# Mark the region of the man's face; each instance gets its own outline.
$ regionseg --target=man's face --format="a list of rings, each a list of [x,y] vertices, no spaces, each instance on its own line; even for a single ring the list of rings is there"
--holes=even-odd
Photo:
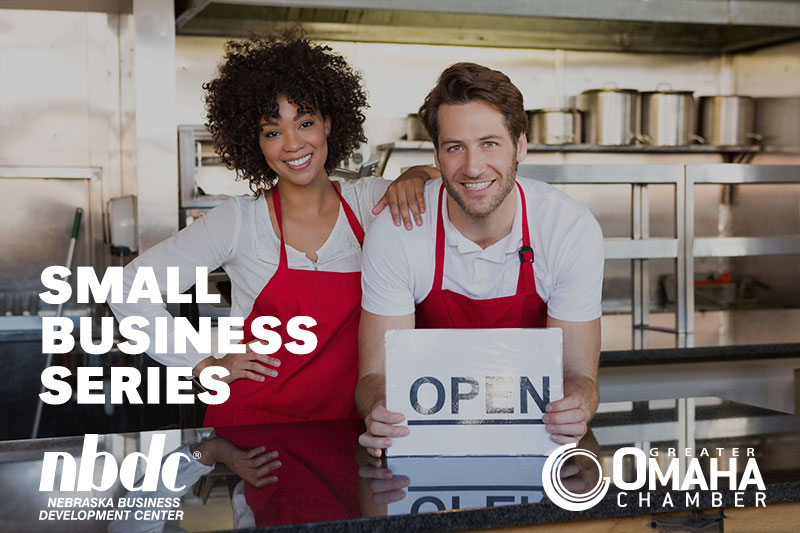
[[[493,213],[513,189],[517,164],[523,161],[527,151],[527,138],[523,132],[518,139],[512,139],[501,112],[491,104],[481,100],[477,100],[464,104],[444,104],[439,107],[438,114],[439,136],[434,155],[448,193],[468,216],[475,218],[485,218]]]

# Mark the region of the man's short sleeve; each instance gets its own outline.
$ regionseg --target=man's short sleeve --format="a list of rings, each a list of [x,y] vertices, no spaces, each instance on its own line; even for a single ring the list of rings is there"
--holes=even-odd
[[[362,308],[371,313],[384,316],[401,316],[413,313],[415,309],[410,261],[404,240],[416,231],[422,231],[417,226],[410,232],[401,227],[394,226],[390,213],[387,208],[376,219],[368,231],[364,242],[362,254]]]
[[[548,315],[558,320],[581,322],[589,321],[599,318],[602,313],[601,301],[604,260],[603,236],[599,225],[592,215],[587,212],[574,224],[558,247],[558,252],[554,267],[554,285],[548,304]]]

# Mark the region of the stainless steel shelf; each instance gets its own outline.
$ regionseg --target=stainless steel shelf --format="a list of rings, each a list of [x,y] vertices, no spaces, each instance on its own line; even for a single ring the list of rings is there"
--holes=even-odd
[[[545,181],[552,184],[676,184],[683,183],[684,178],[682,165],[583,165],[577,164],[553,165],[524,164],[519,166],[517,172],[519,176]]]
[[[678,256],[679,244],[679,239],[654,239],[622,240],[606,239],[604,243],[605,259],[654,259],[675,258]]]
[[[680,146],[656,146],[641,144],[637,145],[603,146],[587,144],[547,145],[528,143],[528,153],[672,153],[689,154],[696,153],[700,154],[717,153],[733,154],[750,153],[757,153],[763,150],[759,145],[717,146],[699,144]],[[394,142],[394,150],[402,152],[417,151],[433,151],[433,145],[432,141],[417,141],[399,140]]]
[[[778,237],[736,237],[714,238],[694,238],[693,257],[741,257],[748,256],[800,254],[800,235]]]
[[[629,184],[631,188],[631,239],[606,239],[604,243],[606,259],[631,259],[633,296],[631,306],[634,348],[646,348],[648,343],[649,317],[649,281],[647,261],[651,259],[674,259],[676,282],[675,333],[677,347],[690,347],[694,345],[694,260],[700,257],[731,257],[800,254],[800,235],[752,237],[697,238],[694,234],[695,207],[694,202],[694,185],[715,184],[731,185],[766,184],[800,184],[800,166],[779,166],[728,164],[702,165],[541,165],[525,164],[518,167],[518,175],[555,184]],[[674,237],[650,239],[647,188],[651,184],[674,184]]]
[[[800,183],[800,166],[790,165],[753,165],[731,164],[686,165],[686,174],[687,180],[694,184],[739,184],[756,183],[765,184]]]

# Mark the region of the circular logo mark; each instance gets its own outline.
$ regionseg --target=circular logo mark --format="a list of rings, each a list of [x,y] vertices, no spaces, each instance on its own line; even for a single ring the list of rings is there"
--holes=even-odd
[[[545,493],[550,500],[561,508],[572,511],[581,511],[589,509],[596,505],[606,494],[610,485],[610,479],[602,476],[602,469],[596,456],[593,452],[580,448],[576,448],[575,442],[560,447],[553,451],[545,462],[542,474],[542,482]],[[561,469],[565,462],[573,456],[583,456],[593,461],[597,466],[599,473],[598,482],[591,490],[584,494],[576,494],[564,487],[561,478]]]

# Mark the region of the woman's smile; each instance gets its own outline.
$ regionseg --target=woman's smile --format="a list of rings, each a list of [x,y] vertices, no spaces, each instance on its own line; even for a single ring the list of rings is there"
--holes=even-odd
[[[305,186],[319,179],[327,179],[325,164],[328,153],[327,136],[330,131],[330,121],[322,116],[319,111],[310,112],[302,109],[288,100],[285,95],[279,94],[276,99],[279,111],[274,115],[260,119],[261,133],[259,137],[259,146],[268,165],[282,178],[296,185]]]

